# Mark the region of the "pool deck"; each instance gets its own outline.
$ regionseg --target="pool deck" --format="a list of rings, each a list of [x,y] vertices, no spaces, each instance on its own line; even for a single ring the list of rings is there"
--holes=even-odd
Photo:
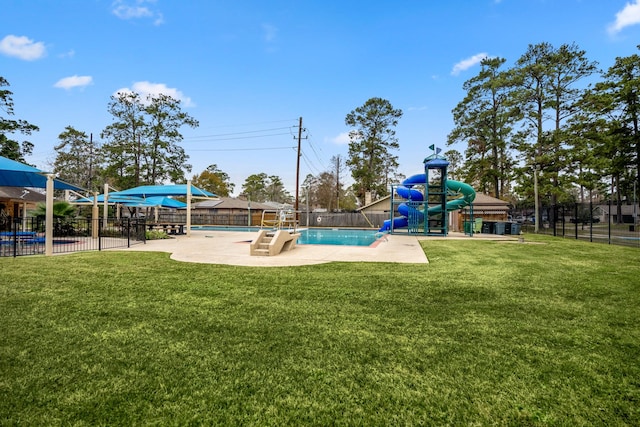
[[[266,267],[312,265],[337,261],[344,262],[383,262],[406,263],[429,263],[428,259],[420,244],[420,240],[443,239],[444,237],[436,237],[397,235],[386,235],[371,246],[307,245],[297,245],[293,250],[274,256],[249,256],[249,243],[257,233],[247,232],[192,230],[190,236],[182,235],[170,239],[154,240],[133,246],[125,251],[153,251],[170,253],[171,259],[186,262]],[[511,241],[517,241],[517,236],[505,236],[476,234],[472,237],[459,233],[450,233],[446,239],[485,239]]]

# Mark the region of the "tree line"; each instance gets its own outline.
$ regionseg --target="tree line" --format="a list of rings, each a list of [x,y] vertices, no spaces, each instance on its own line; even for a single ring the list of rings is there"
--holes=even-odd
[[[466,95],[452,111],[454,126],[447,138],[447,145],[462,143],[467,145],[463,153],[453,150],[445,152],[453,178],[468,182],[479,191],[514,203],[533,204],[533,177],[537,176],[539,191],[554,204],[572,201],[597,201],[610,197],[619,205],[631,200],[639,185],[640,155],[639,117],[640,95],[640,55],[618,57],[608,70],[603,71],[575,44],[564,44],[556,48],[547,42],[529,46],[512,67],[505,67],[506,58],[488,57],[482,60],[478,74],[462,84]],[[192,168],[181,144],[183,126],[197,127],[199,122],[181,109],[180,101],[161,94],[142,99],[140,94],[129,92],[113,95],[107,107],[114,120],[100,134],[101,144],[93,136],[69,126],[60,134],[53,169],[61,179],[98,192],[104,182],[116,188],[127,188],[139,185],[185,181]],[[349,210],[389,194],[391,184],[405,178],[398,170],[397,152],[400,146],[395,130],[404,112],[393,107],[388,100],[374,97],[345,115],[345,124],[349,129],[349,151],[346,159],[338,155],[332,158],[329,170],[305,178],[301,189],[302,203],[331,210]],[[7,81],[0,76],[0,106],[7,117],[0,117],[0,155],[21,161],[33,151],[33,143],[15,140],[15,134],[29,135],[39,128],[23,120],[13,120],[13,104]],[[279,176],[258,172],[247,177],[240,189],[248,200],[292,203],[292,198]],[[235,188],[228,175],[212,163],[202,172],[191,177],[194,185],[222,196],[229,196]],[[353,181],[351,186],[345,186],[347,168]]]
[[[640,135],[639,128],[640,94],[640,56],[616,57],[613,65],[603,72],[575,43],[556,47],[546,42],[528,46],[524,54],[509,68],[505,67],[506,58],[488,57],[482,60],[478,74],[462,84],[466,95],[452,111],[454,126],[447,138],[447,145],[462,143],[467,146],[463,153],[453,149],[444,153],[450,164],[450,177],[469,183],[480,192],[511,202],[515,206],[542,203],[534,198],[536,182],[540,193],[551,206],[565,203],[614,201],[621,219],[621,204],[634,202],[640,189]],[[396,109],[386,99],[372,98],[348,114],[344,122],[349,128],[349,155],[345,165],[350,169],[354,184],[346,191],[360,206],[370,199],[375,200],[390,193],[390,184],[400,182],[404,177],[399,171],[396,153],[400,146],[394,132],[403,111]],[[340,198],[339,171],[331,170],[304,181],[319,204],[332,208]]]
[[[189,157],[181,145],[182,138],[181,129],[185,126],[196,128],[200,123],[181,109],[180,101],[164,94],[150,95],[143,99],[140,94],[133,92],[122,92],[111,96],[107,108],[114,121],[102,130],[98,141],[93,135],[69,125],[58,136],[58,142],[54,147],[56,154],[51,170],[61,179],[91,191],[101,191],[105,183],[113,188],[124,189],[142,185],[154,185],[169,182],[175,183],[184,182],[193,168],[188,162]],[[340,180],[340,174],[344,172],[345,164],[338,155],[331,161],[336,163],[336,170],[321,173],[316,177],[309,175],[305,181],[302,201],[313,207],[324,207],[328,209],[356,209],[356,198]],[[0,92],[0,105],[6,116],[0,116],[0,154],[11,159],[27,163],[25,159],[33,152],[33,144],[27,140],[19,141],[17,135],[27,136],[40,129],[24,120],[14,120],[12,92],[3,88]],[[280,203],[293,203],[293,198],[279,176],[258,172],[247,177],[242,185],[242,196],[256,202],[274,201]],[[191,178],[194,185],[223,197],[229,196],[235,187],[228,174],[212,163],[205,170]],[[9,87],[9,82],[0,76],[0,88]],[[376,175],[370,171],[369,176]]]
[[[510,68],[505,68],[506,58],[484,58],[478,74],[464,83],[465,97],[453,110],[454,128],[448,136],[448,145],[463,141],[467,146],[465,153],[447,152],[454,159],[455,173],[484,193],[516,203],[523,200],[533,203],[534,179],[537,175],[539,192],[547,197],[551,205],[567,202],[600,201],[610,197],[619,205],[624,201],[631,201],[637,188],[640,165],[640,136],[638,126],[640,102],[640,56],[618,57],[608,70],[602,72],[575,43],[555,47],[548,43],[533,44]]]

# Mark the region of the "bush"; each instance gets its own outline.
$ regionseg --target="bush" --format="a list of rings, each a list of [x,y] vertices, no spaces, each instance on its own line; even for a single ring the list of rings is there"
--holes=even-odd
[[[147,231],[145,232],[145,236],[146,240],[152,240],[167,239],[171,238],[166,232],[158,230],[150,230],[152,231]]]

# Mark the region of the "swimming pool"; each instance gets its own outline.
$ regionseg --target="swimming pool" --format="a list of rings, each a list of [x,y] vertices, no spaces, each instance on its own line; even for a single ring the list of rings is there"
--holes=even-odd
[[[377,230],[355,229],[347,229],[311,228],[309,229],[299,229],[300,236],[297,242],[299,244],[341,245],[360,246],[369,246],[375,242],[381,235]],[[215,226],[201,226],[193,228],[201,230],[230,231],[256,232],[261,229],[257,227],[237,227]]]
[[[250,232],[255,232],[260,231],[261,227],[238,226],[192,226],[192,230],[199,230],[222,231],[229,231]]]
[[[301,235],[298,239],[297,244],[313,244],[336,245],[365,246],[371,246],[381,235],[375,230],[351,229],[304,229],[299,231]]]

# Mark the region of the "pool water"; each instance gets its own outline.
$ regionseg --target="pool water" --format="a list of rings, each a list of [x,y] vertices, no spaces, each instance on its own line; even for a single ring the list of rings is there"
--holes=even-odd
[[[363,246],[369,246],[375,242],[381,235],[378,231],[374,230],[356,229],[318,229],[312,228],[310,229],[301,229],[297,231],[301,234],[296,243],[301,244],[339,245]],[[257,227],[237,227],[215,226],[200,226],[193,229],[207,230],[226,231],[258,232],[261,229]]]
[[[195,230],[199,230],[222,231],[226,231],[247,232],[255,232],[260,231],[260,227],[244,226],[193,226],[192,229]]]
[[[333,229],[302,229],[300,233],[297,243],[302,244],[342,245],[361,246],[369,246],[375,242],[380,235],[377,231],[371,230]]]

